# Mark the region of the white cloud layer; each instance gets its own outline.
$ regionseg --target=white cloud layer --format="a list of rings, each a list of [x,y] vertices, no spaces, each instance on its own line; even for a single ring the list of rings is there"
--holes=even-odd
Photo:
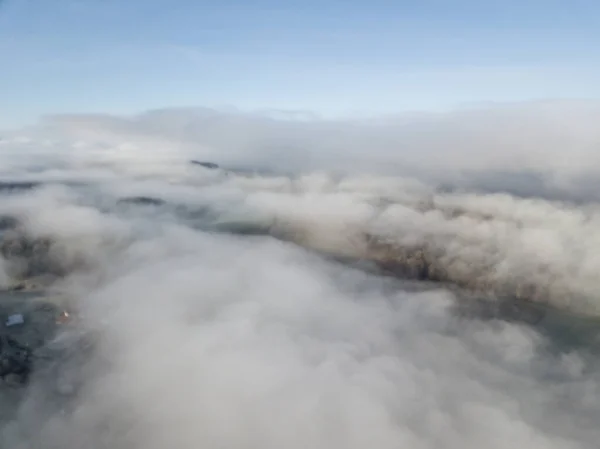
[[[64,277],[52,284],[52,292],[78,305],[82,328],[95,337],[96,348],[82,368],[83,386],[67,410],[45,393],[47,379],[39,379],[14,420],[1,427],[2,446],[17,448],[162,448],[166,446],[221,448],[399,448],[595,448],[599,439],[600,383],[593,331],[580,348],[551,321],[546,327],[457,316],[452,305],[468,296],[443,284],[418,283],[381,277],[325,259],[308,248],[336,255],[392,262],[421,254],[441,279],[476,292],[516,295],[591,316],[599,313],[600,215],[591,178],[597,173],[599,131],[594,127],[600,108],[594,103],[549,103],[466,110],[448,114],[337,122],[302,117],[294,120],[211,110],[164,110],[127,118],[102,116],[56,116],[30,129],[7,132],[0,144],[0,181],[48,183],[20,194],[0,183],[0,215],[18,218],[28,236],[50,239],[49,260]],[[259,168],[273,173],[251,174],[208,169],[187,163],[189,159],[209,160],[231,168]],[[33,260],[15,262],[8,257],[1,267],[8,281]],[[211,231],[225,229],[256,233],[251,237]],[[136,196],[138,205],[118,202]],[[583,335],[575,324],[574,338]]]

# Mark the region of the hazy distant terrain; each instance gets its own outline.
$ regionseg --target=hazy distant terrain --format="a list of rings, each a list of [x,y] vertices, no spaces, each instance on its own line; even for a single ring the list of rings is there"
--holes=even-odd
[[[24,390],[2,389],[0,446],[15,448],[282,448],[558,448],[596,448],[600,437],[600,378],[597,355],[600,342],[600,212],[597,181],[600,170],[600,106],[594,103],[554,102],[473,109],[444,114],[341,121],[278,114],[256,115],[199,109],[150,111],[135,117],[79,115],[49,117],[32,127],[0,134],[0,299],[23,280],[60,306],[69,307],[77,317],[51,345],[71,354],[55,371],[40,371]]]

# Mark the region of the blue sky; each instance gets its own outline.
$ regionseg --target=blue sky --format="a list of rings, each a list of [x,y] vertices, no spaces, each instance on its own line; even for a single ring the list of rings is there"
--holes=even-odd
[[[600,3],[596,0],[413,0],[345,0],[274,1],[270,0],[224,0],[209,2],[194,0],[0,0],[0,126],[12,126],[34,121],[41,114],[68,112],[128,113],[151,108],[178,106],[237,106],[244,109],[274,108],[312,110],[327,115],[392,113],[409,110],[437,110],[476,102],[563,98],[600,98]]]

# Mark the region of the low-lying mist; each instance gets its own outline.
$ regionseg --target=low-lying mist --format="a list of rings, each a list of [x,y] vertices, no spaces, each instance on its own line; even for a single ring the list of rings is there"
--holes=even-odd
[[[600,107],[593,103],[561,102],[490,107],[443,114],[340,121],[298,120],[200,109],[151,111],[134,117],[78,115],[49,117],[36,126],[0,134],[0,287],[9,291],[22,282],[73,311],[74,321],[49,345],[68,347],[72,356],[53,371],[38,370],[23,392],[0,392],[0,446],[14,448],[266,448],[514,448],[595,448],[600,437],[600,379],[598,368],[600,296],[600,209],[596,203]],[[537,319],[457,312],[476,308],[482,302],[533,306]]]

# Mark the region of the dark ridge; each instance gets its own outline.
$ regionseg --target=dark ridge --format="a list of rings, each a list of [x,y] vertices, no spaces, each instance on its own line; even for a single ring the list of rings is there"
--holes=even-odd
[[[204,167],[208,169],[218,169],[219,167],[219,165],[215,163],[202,161],[195,160],[191,160],[190,163],[193,165],[198,165]]]
[[[18,226],[19,222],[16,218],[9,216],[0,216],[0,231],[9,230],[7,229],[12,229]]]
[[[18,269],[18,273],[15,273],[17,278],[25,279],[48,274],[62,276],[66,274],[67,270],[54,260],[51,251],[53,241],[46,238],[32,238],[23,233],[13,230],[4,232],[0,244],[0,254],[7,262],[15,264],[15,269]]]
[[[22,191],[31,190],[39,186],[43,183],[38,182],[16,181],[0,181],[0,193],[10,192],[17,191]]]
[[[120,204],[127,204],[148,205],[158,206],[166,204],[164,200],[158,198],[142,196],[138,196],[134,197],[128,197],[119,199],[117,203]]]

